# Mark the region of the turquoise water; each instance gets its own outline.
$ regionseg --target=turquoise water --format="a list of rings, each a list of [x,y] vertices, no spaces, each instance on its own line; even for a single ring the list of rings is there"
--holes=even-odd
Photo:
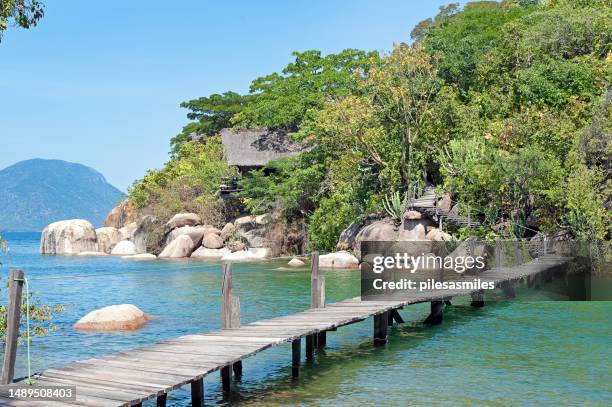
[[[222,396],[218,374],[211,374],[205,381],[206,403],[215,405],[418,406],[440,405],[521,406],[543,405],[612,406],[611,324],[612,302],[494,302],[481,309],[472,309],[465,300],[455,300],[445,313],[444,325],[427,329],[419,323],[429,312],[426,304],[411,306],[402,311],[406,324],[392,328],[388,346],[372,347],[372,321],[365,321],[328,333],[328,346],[317,353],[314,362],[304,363],[299,381],[291,380],[290,345],[283,345],[268,350],[244,361],[244,376],[227,399]],[[1,256],[3,279],[10,267],[18,267],[24,270],[36,295],[44,304],[63,304],[67,308],[52,320],[58,329],[32,341],[32,370],[37,371],[186,334],[219,328],[219,301],[221,277],[220,264],[195,261],[125,261],[113,257],[96,258],[45,256],[38,255],[38,234],[7,234],[11,253]],[[309,303],[309,273],[307,269],[283,270],[284,262],[267,262],[258,264],[234,264],[235,291],[240,296],[242,321],[247,322],[287,314],[307,308]],[[134,303],[147,313],[158,316],[137,332],[87,334],[75,330],[70,326],[83,315],[96,308],[118,303]],[[328,301],[335,301],[359,295],[359,273],[354,271],[325,272]],[[188,406],[189,388],[170,393],[169,405]],[[20,346],[17,376],[26,374],[25,347]]]

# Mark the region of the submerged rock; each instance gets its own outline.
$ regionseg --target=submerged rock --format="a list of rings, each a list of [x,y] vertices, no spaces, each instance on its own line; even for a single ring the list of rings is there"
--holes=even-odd
[[[353,269],[359,267],[359,260],[355,256],[348,252],[344,251],[340,251],[319,256],[319,267],[325,268],[348,269]]]
[[[82,252],[78,253],[78,256],[108,256],[108,253],[96,251],[84,251],[86,252]]]
[[[143,253],[139,254],[123,256],[120,258],[127,260],[153,260],[157,259],[157,256],[153,254],[147,253]]]
[[[300,267],[305,265],[305,262],[297,258],[292,258],[288,263],[289,266],[294,267]]]
[[[136,253],[136,248],[133,242],[127,240],[123,240],[118,243],[114,247],[111,252],[112,255],[135,255]]]
[[[270,256],[271,250],[268,248],[250,248],[247,250],[245,250],[228,253],[221,258],[222,261],[252,261],[261,260]]]
[[[81,330],[98,331],[132,330],[142,328],[150,318],[136,306],[131,304],[122,304],[120,305],[113,305],[92,311],[86,315],[73,325],[76,328]]]
[[[92,224],[85,220],[79,219],[54,222],[50,224],[41,233],[40,254],[76,254],[87,251],[94,252],[98,252],[96,232]]]

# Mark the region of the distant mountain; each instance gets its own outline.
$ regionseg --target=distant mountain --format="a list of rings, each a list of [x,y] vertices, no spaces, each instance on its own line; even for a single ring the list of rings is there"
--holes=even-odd
[[[80,218],[89,220],[97,227],[101,226],[105,217],[109,211],[123,196],[122,192],[107,182],[103,175],[93,169],[83,165],[59,160],[33,159],[19,162],[0,171],[0,230],[9,231],[40,231],[49,223],[60,220]]]

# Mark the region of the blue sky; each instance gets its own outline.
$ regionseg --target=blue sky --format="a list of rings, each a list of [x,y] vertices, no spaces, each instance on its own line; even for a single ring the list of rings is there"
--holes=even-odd
[[[185,110],[178,107],[181,101],[228,90],[246,93],[251,79],[282,69],[291,59],[290,52],[317,49],[329,54],[347,48],[373,50],[389,50],[394,42],[408,41],[410,29],[421,20],[435,15],[439,7],[451,1],[384,0],[235,1],[112,1],[42,0],[45,5],[45,16],[38,26],[30,30],[8,29],[0,46],[0,169],[19,161],[35,157],[61,159],[85,164],[102,172],[111,183],[124,190],[150,168],[160,168],[168,158],[169,141],[187,121]]]

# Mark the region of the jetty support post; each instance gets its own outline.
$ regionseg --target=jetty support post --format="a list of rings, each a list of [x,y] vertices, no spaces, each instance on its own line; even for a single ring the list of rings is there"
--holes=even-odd
[[[167,393],[164,393],[164,394],[157,396],[156,403],[156,407],[166,407],[167,399]],[[202,391],[202,395],[203,397],[203,393]]]
[[[203,378],[192,381],[191,383],[191,387],[192,407],[201,407],[205,404],[203,403],[204,399],[204,389]],[[165,403],[165,397],[164,400]],[[159,398],[158,401],[159,404]]]
[[[388,339],[388,330],[390,311],[385,311],[385,312],[375,315],[373,320],[374,336],[374,345],[383,345],[387,343]]]
[[[321,308],[325,308],[325,277],[319,275],[319,251],[312,252],[311,271],[311,309]],[[307,359],[311,359],[313,354],[313,346],[324,347],[326,344],[326,332],[323,331],[316,334],[309,335],[306,339],[306,355]]]
[[[299,378],[300,363],[301,355],[301,338],[298,338],[292,341],[292,378]]]
[[[232,267],[230,263],[224,263],[223,266],[222,293],[222,302],[221,307],[222,315],[221,322],[222,329],[236,328],[240,327],[240,304],[239,297],[233,295]],[[231,379],[230,368],[231,367],[236,377],[240,377],[242,374],[242,361],[238,361],[230,365],[226,366],[221,369],[221,374],[222,386],[224,391],[229,391]]]
[[[437,325],[442,323],[443,319],[443,311],[445,307],[445,301],[431,301],[431,306],[430,313],[423,323],[427,325]]]
[[[470,305],[476,308],[480,308],[484,307],[485,303],[484,298],[484,293],[483,289],[475,292],[474,291],[471,295],[471,301]]]
[[[5,385],[13,383],[16,358],[17,345],[18,341],[21,313],[21,306],[22,294],[24,282],[24,274],[23,270],[13,269],[9,271],[8,292],[7,325],[6,332],[4,360],[2,373],[0,384]]]

